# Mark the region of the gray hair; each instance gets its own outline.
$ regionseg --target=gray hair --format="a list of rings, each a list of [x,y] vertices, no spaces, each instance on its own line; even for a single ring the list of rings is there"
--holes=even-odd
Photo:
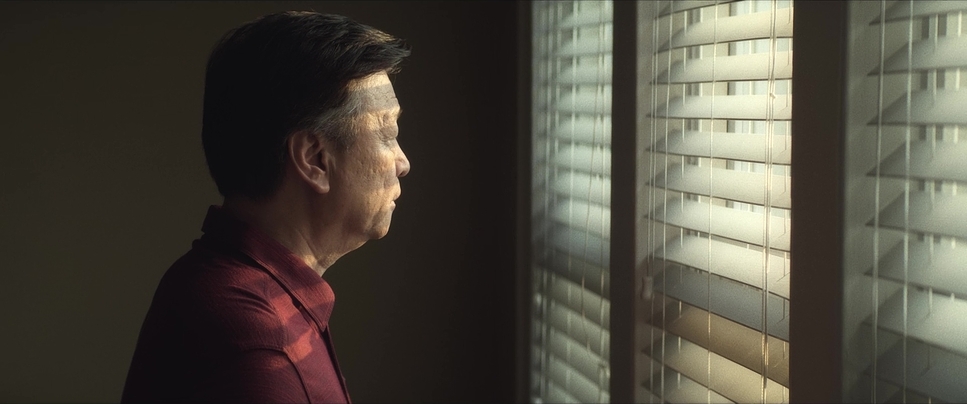
[[[362,101],[355,91],[349,91],[344,102],[340,106],[328,110],[318,116],[313,122],[310,127],[312,133],[323,136],[327,140],[331,141],[344,151],[350,148],[354,143],[356,139],[358,131],[358,120],[362,107]],[[353,88],[351,82],[349,88]]]

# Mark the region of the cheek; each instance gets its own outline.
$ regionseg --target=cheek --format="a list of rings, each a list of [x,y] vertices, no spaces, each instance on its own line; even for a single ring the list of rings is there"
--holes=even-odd
[[[398,182],[396,175],[395,162],[380,158],[374,159],[368,163],[368,170],[364,171],[367,178],[363,179],[360,183],[365,183],[366,188],[373,192],[372,197],[382,199],[376,195],[381,195],[392,191],[397,186]]]
[[[380,159],[378,160],[373,160],[369,165],[368,176],[373,180],[383,181],[390,174],[392,170],[391,166],[387,164],[385,160]]]
[[[379,163],[379,174],[383,179],[386,184],[394,186],[398,183],[397,174],[395,153],[385,153]]]

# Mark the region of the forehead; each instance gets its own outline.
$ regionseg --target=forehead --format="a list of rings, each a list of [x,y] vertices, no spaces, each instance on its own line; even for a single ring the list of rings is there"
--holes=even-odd
[[[365,112],[375,113],[399,111],[400,107],[395,92],[388,76],[386,73],[378,73],[358,80],[354,87],[353,91],[361,102],[361,106]]]

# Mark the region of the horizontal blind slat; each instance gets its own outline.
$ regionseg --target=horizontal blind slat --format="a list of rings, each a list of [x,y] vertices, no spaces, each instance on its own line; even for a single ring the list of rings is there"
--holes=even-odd
[[[608,177],[594,176],[586,173],[569,171],[557,175],[552,181],[552,190],[560,196],[599,205],[610,206],[611,188],[611,183]],[[579,188],[583,192],[574,192],[575,184],[581,184]]]
[[[666,368],[665,372],[657,372],[642,384],[648,388],[652,385],[659,386],[652,391],[656,392],[662,392],[661,397],[666,403],[677,404],[712,403],[733,404],[734,402],[716,392],[709,389],[705,386],[670,368],[661,365],[660,361],[653,361],[655,366],[661,368]]]
[[[567,199],[554,204],[551,210],[551,217],[559,223],[566,225],[570,228],[592,233],[606,239],[610,238],[611,211],[607,207],[597,204],[590,204],[577,200]]]
[[[596,381],[601,376],[606,384],[609,380],[607,374],[599,375],[602,359],[598,356],[590,352],[582,345],[557,330],[551,329],[547,336],[546,345],[545,344],[547,355],[555,357],[572,371],[578,373],[586,379]],[[535,343],[531,348],[536,348],[541,345]]]
[[[580,257],[592,264],[603,267],[607,267],[610,261],[609,241],[596,235],[582,232],[562,226],[556,226],[550,236],[552,247],[565,251],[570,251],[572,255]]]
[[[936,142],[936,147],[925,141],[910,141],[909,176],[914,179],[927,180],[946,180],[967,183],[967,155],[967,142]],[[880,164],[879,176],[883,177],[906,178],[907,174],[907,159],[905,148],[900,147],[883,160]],[[876,177],[876,169],[870,171],[868,175]]]
[[[672,261],[680,264],[734,280],[761,290],[763,289],[762,269],[764,262],[763,251],[735,245],[718,240],[699,237],[692,235],[686,235],[682,237],[676,237],[666,242],[663,249],[658,249],[655,253],[656,258]],[[789,300],[789,258],[771,256],[768,273],[769,292]]]
[[[547,297],[555,300],[556,304],[563,304],[575,313],[579,313],[581,317],[588,320],[604,329],[610,329],[610,302],[604,299],[598,294],[567,278],[550,274],[548,282],[549,286],[547,293]]]
[[[604,33],[599,33],[598,30],[590,31],[586,31],[584,35],[576,40],[572,41],[569,40],[563,43],[554,53],[556,58],[569,58],[581,56],[606,55],[611,55],[613,46],[612,41],[611,28],[609,24],[603,28]]]
[[[556,403],[581,403],[581,401],[571,395],[561,386],[551,380],[547,380],[546,383],[548,391],[547,397],[541,399],[545,399],[549,402]]]
[[[967,125],[967,114],[963,113],[967,105],[967,91],[945,90],[937,90],[935,94],[933,91],[916,91],[911,94],[910,101],[910,121],[907,120],[907,112],[908,104],[907,97],[902,96],[883,110],[882,119],[884,125],[929,125],[934,124]],[[878,124],[878,120],[875,116],[869,123],[874,126]]]
[[[684,11],[693,10],[721,4],[725,4],[737,0],[678,0],[674,1],[668,1],[664,2],[664,5],[658,13],[657,16],[662,17]]]
[[[571,280],[577,283],[584,282],[586,289],[599,294],[606,299],[610,299],[610,274],[607,269],[589,262],[565,250],[555,250],[551,256],[546,258],[538,257],[537,262],[536,270],[551,273]],[[535,275],[535,279],[540,279],[540,272]]]
[[[570,338],[565,334],[552,330],[552,332],[548,337],[547,346],[550,354],[560,360],[567,366],[582,375],[585,379],[596,382],[600,379],[605,386],[609,382],[609,378],[607,374],[600,374],[602,364],[607,363],[602,361],[602,358],[592,353],[577,341]]]
[[[601,64],[581,64],[575,67],[568,67],[564,69],[557,75],[556,80],[557,85],[608,85],[612,84],[612,73],[611,58],[607,57]]]
[[[907,388],[942,402],[961,403],[967,402],[967,389],[964,389],[964,376],[967,372],[967,358],[950,353],[913,340],[906,343],[906,354],[904,354],[904,344],[898,343],[893,346],[886,352],[879,356],[879,362],[876,374],[878,378],[889,381],[898,386],[906,385]]]
[[[550,137],[561,140],[568,140],[587,144],[588,145],[598,145],[611,146],[612,121],[610,115],[601,115],[597,116],[581,115],[567,121],[567,124],[557,124],[551,131]]]
[[[664,305],[656,304],[658,312],[654,313],[651,318],[663,322],[663,329],[669,333],[684,338],[729,360],[745,367],[757,373],[763,373],[762,333],[707,311],[659,294],[655,297],[654,302],[665,302]],[[788,359],[788,343],[772,336],[767,337],[768,362],[768,378],[786,387],[789,387]],[[709,330],[714,330],[714,335],[710,337]]]
[[[888,279],[900,284],[906,280],[916,286],[923,288],[933,288],[936,292],[967,296],[967,271],[964,266],[967,261],[967,245],[962,243],[954,245],[947,243],[935,243],[929,240],[922,242],[911,240],[908,246],[906,260],[909,268],[917,268],[913,271],[904,271],[904,247],[901,241],[897,243],[879,260],[878,272],[881,279]],[[865,273],[872,277],[872,268]]]
[[[652,149],[654,151],[688,156],[717,158],[761,163],[765,162],[766,143],[768,139],[766,134],[718,132],[713,133],[697,131],[670,131],[667,137],[667,144],[665,138],[660,138]],[[773,135],[772,150],[772,164],[783,164],[787,165],[791,163],[791,135]]]
[[[899,335],[904,335],[939,348],[945,349],[963,356],[967,356],[967,324],[967,316],[962,315],[967,311],[967,301],[942,295],[929,296],[930,292],[908,287],[907,305],[904,304],[903,291],[899,290],[884,303],[880,306],[878,322],[880,329],[889,331]],[[904,316],[906,316],[906,333],[904,333]]]
[[[761,291],[734,281],[672,264],[666,265],[663,272],[655,276],[654,281],[656,291],[699,308],[706,310],[761,332],[765,332],[784,341],[789,341],[789,314],[787,301],[773,294],[767,295],[768,307],[763,307]],[[767,313],[768,331],[763,325],[763,311]]]
[[[564,144],[557,149],[551,161],[552,168],[573,170],[577,172],[587,173],[611,177],[611,152],[610,148],[596,147],[583,144]]]
[[[649,216],[654,220],[678,227],[716,235],[738,241],[760,246],[764,246],[764,215],[760,213],[739,210],[721,206],[706,204],[690,200],[682,200],[680,198],[671,200],[655,209]],[[790,220],[770,215],[771,222],[770,248],[788,252],[790,244],[789,238]]]
[[[535,294],[535,301],[542,303],[548,303],[550,308],[548,317],[544,319],[543,324],[551,327],[577,341],[582,345],[587,345],[591,352],[603,358],[609,358],[610,340],[610,332],[602,328],[579,313],[569,308],[566,304],[560,303],[542,294]]]
[[[898,1],[886,10],[886,22],[908,21],[911,16],[916,17],[947,13],[955,11],[967,11],[967,2],[961,1],[945,0],[943,1],[913,1],[913,12],[911,15],[910,3],[903,1]],[[878,24],[882,22],[881,18],[877,16],[870,25]]]
[[[769,111],[772,110],[772,120],[791,120],[792,99],[790,95],[777,95],[775,99],[767,95],[718,95],[716,96],[688,96],[675,98],[657,108],[653,118],[703,119],[761,120],[770,119]]]
[[[783,175],[772,175],[771,181],[767,184],[766,174],[719,168],[691,165],[671,164],[666,171],[658,174],[651,182],[655,187],[662,187],[691,194],[710,196],[728,200],[743,202],[759,205],[765,205],[765,189],[769,189],[769,194],[773,206],[787,209],[791,208],[791,199],[789,191],[791,187],[791,177]]]
[[[967,52],[962,51],[967,48],[967,36],[959,37],[943,37],[932,40],[925,40],[914,42],[912,46],[912,57],[907,55],[911,53],[910,44],[904,46],[883,62],[883,72],[887,74],[900,73],[906,73],[910,71],[921,71],[928,70],[967,67]],[[871,75],[879,75],[880,71],[879,66],[869,73]]]
[[[763,12],[723,17],[717,20],[711,19],[693,24],[673,35],[670,41],[659,47],[659,51],[690,46],[770,38],[773,24],[775,25],[775,35],[779,38],[787,38],[792,37],[793,31],[792,13],[787,9],[781,9],[776,13],[774,23],[772,12]]]
[[[564,18],[559,24],[559,29],[565,29],[586,26],[599,26],[613,21],[613,6],[611,2],[593,1],[586,1],[580,4],[581,9],[577,12],[571,14]]]
[[[707,350],[685,339],[671,338],[666,337],[664,342],[660,341],[649,348],[648,354],[653,357],[661,357],[665,365],[687,376],[691,379],[706,386],[730,400],[743,403],[760,402],[762,397],[761,380],[761,375],[747,368],[730,361],[715,353],[711,353]],[[774,381],[766,386],[767,402],[782,402],[788,400],[788,389]]]
[[[880,227],[903,231],[907,230],[918,233],[955,237],[967,242],[967,226],[961,225],[967,222],[967,195],[931,194],[927,192],[911,192],[910,198],[908,226],[905,226],[905,215],[907,211],[903,197],[897,198],[879,213],[880,219]],[[869,225],[873,225],[872,220]]]
[[[554,382],[571,396],[580,402],[587,403],[604,402],[602,398],[608,398],[607,387],[603,387],[597,385],[596,381],[591,380],[578,372],[573,371],[568,367],[566,362],[552,355],[549,359],[549,368],[547,374],[550,380]]]
[[[563,95],[554,105],[554,110],[558,112],[570,112],[588,114],[602,116],[610,116],[612,97],[611,85],[601,85],[594,89],[580,89]]]
[[[663,71],[653,80],[653,84],[669,84],[708,83],[714,81],[749,81],[775,79],[792,79],[792,52],[778,52],[774,55],[767,53],[760,53],[700,59],[690,59],[686,62],[676,62],[667,71]],[[770,63],[773,59],[772,71],[770,76]]]

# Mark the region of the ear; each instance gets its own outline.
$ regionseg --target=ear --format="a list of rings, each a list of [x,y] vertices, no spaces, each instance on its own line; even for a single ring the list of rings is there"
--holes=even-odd
[[[291,167],[295,170],[297,177],[303,181],[312,189],[321,194],[330,192],[333,158],[331,147],[324,139],[306,130],[302,130],[292,134],[289,138],[287,151]]]

